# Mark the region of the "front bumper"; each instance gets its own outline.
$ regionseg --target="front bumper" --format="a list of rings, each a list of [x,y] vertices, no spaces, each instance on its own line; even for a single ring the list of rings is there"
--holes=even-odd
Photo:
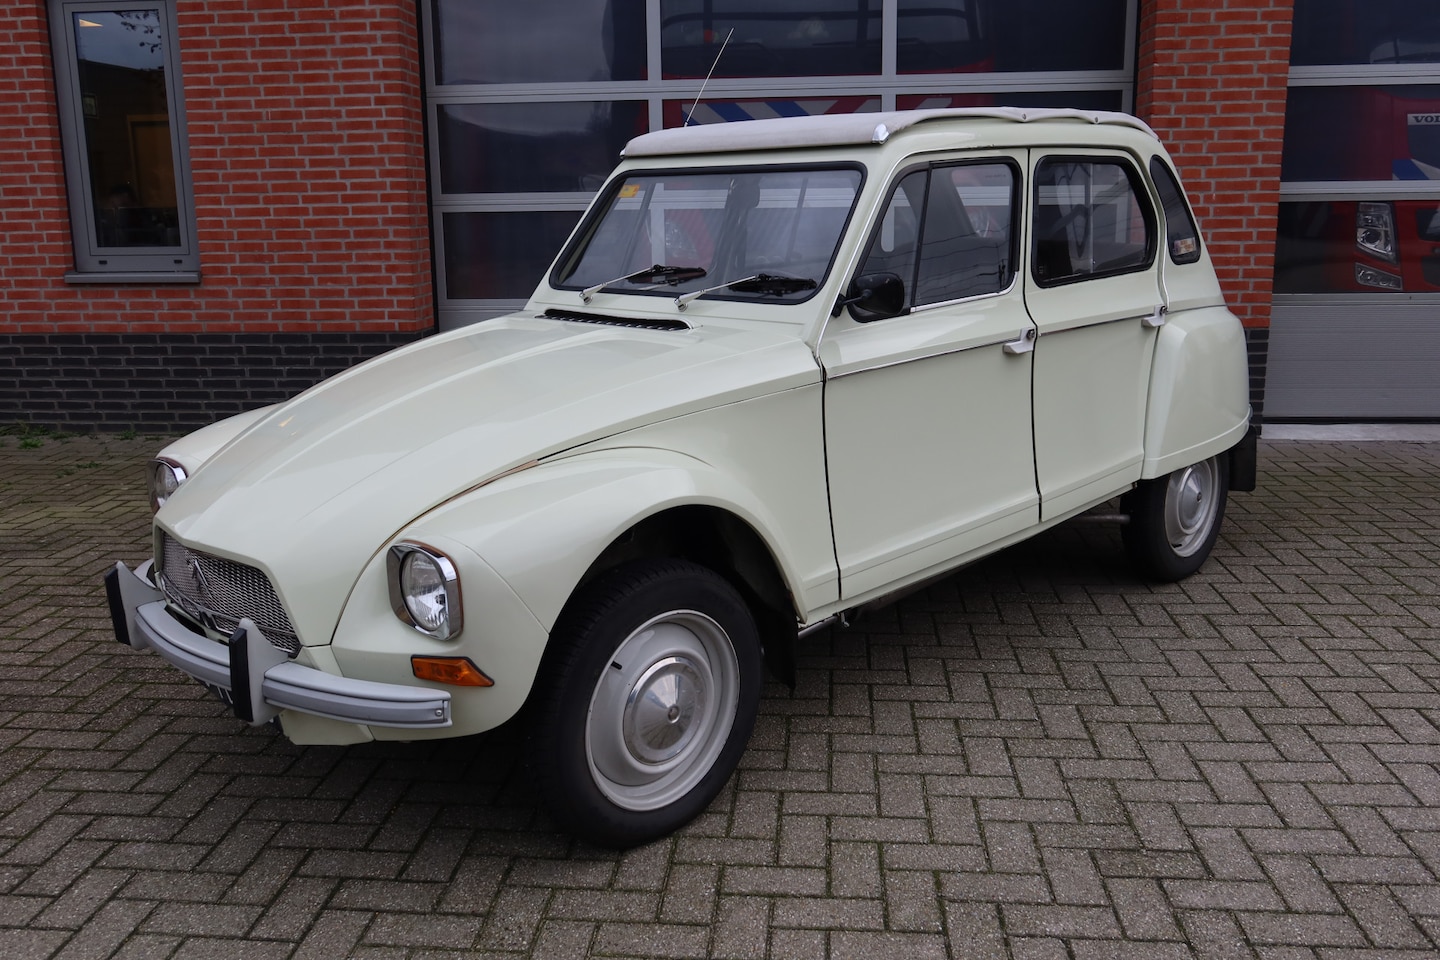
[[[450,693],[423,687],[346,678],[291,661],[285,652],[273,646],[250,620],[244,618],[226,645],[196,634],[169,613],[164,595],[148,580],[149,561],[133,571],[118,561],[104,578],[117,640],[136,649],[152,649],[173,666],[217,692],[245,722],[260,726],[287,709],[354,724],[413,729],[432,729],[452,726]]]

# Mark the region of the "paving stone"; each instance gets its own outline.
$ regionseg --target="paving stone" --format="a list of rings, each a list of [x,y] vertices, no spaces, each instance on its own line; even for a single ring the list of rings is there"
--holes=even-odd
[[[98,577],[118,558],[134,563],[148,552],[149,518],[137,478],[156,441],[78,438],[23,450],[0,441],[0,954],[18,958],[364,958],[368,960],[638,956],[727,958],[899,956],[1020,960],[1401,960],[1435,956],[1440,928],[1440,444],[1261,442],[1261,489],[1231,497],[1221,540],[1205,569],[1180,585],[1145,585],[1128,573],[1114,528],[1071,524],[979,563],[890,607],[799,642],[797,689],[767,683],[752,747],[713,809],[675,837],[625,854],[582,848],[547,822],[523,773],[524,737],[511,728],[463,741],[298,748],[268,729],[249,729],[153,657],[115,645]]]

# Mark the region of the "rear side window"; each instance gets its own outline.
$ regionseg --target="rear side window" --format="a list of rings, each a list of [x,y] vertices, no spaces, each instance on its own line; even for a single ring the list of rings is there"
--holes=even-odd
[[[905,282],[910,306],[923,306],[997,293],[1007,288],[1013,280],[1012,225],[1017,179],[1016,169],[1007,162],[982,162],[942,166],[910,172],[897,184],[862,267],[861,274],[895,273]]]
[[[1058,157],[1043,159],[1036,170],[1032,263],[1035,280],[1043,287],[1147,269],[1153,261],[1156,243],[1154,215],[1139,184],[1137,172],[1120,160]]]
[[[1177,264],[1195,263],[1200,257],[1201,249],[1198,229],[1175,176],[1159,156],[1150,159],[1149,169],[1163,207],[1166,222],[1167,248],[1170,259]]]

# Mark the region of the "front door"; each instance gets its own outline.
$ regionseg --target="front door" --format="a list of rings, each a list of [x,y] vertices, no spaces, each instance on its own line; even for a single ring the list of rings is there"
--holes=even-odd
[[[1038,522],[1031,426],[1032,326],[1015,285],[1020,246],[1020,186],[1027,155],[1019,151],[975,160],[927,163],[902,172],[856,276],[895,275],[905,286],[904,308],[899,314],[861,322],[848,309],[830,321],[819,349],[826,376],[825,415],[829,489],[842,597],[861,602],[898,583],[928,575]]]

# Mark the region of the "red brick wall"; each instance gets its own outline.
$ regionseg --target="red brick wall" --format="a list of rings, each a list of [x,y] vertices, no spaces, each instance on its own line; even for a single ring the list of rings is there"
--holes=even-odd
[[[62,278],[73,265],[46,10],[44,0],[6,0],[7,41],[0,49],[0,217],[0,334],[420,331],[433,327],[417,10],[414,0],[335,0],[300,4],[289,0],[182,0],[178,5],[179,46],[189,138],[202,280],[198,285],[67,285]]]
[[[1136,112],[1160,134],[1175,160],[1203,230],[1230,307],[1250,327],[1269,325],[1281,148],[1284,125],[1292,8],[1292,0],[1140,0]]]

